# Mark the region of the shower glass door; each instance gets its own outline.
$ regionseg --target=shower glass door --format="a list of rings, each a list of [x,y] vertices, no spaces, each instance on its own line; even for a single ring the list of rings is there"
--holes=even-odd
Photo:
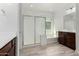
[[[46,39],[45,26],[45,18],[43,17],[35,17],[36,23],[36,43],[40,43],[41,45],[46,44]]]

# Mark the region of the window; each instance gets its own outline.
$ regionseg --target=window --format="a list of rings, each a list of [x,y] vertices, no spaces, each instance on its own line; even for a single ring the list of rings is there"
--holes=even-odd
[[[54,21],[53,17],[46,17],[46,25],[45,23],[46,29],[46,34],[47,38],[52,38],[54,35]]]
[[[46,29],[49,30],[51,29],[51,22],[46,22]]]

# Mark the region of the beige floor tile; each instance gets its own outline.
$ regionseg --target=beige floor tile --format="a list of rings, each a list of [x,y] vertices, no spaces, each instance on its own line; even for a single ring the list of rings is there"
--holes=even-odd
[[[56,43],[52,44],[48,44],[47,46],[43,46],[42,48],[42,46],[38,46],[32,47],[24,48],[21,50],[20,51],[20,56],[75,56],[75,51],[63,45]],[[76,56],[77,56],[77,55],[76,54]]]

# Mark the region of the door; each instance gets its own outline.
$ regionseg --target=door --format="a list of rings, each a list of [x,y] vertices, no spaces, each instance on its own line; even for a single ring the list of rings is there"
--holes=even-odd
[[[34,44],[34,17],[26,16],[24,18],[24,45]]]

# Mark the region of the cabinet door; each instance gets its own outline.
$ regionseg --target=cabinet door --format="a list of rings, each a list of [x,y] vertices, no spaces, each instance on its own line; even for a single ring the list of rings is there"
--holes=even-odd
[[[59,32],[58,36],[59,34],[59,36],[58,40],[60,44],[63,44],[64,46],[65,42],[64,33],[63,32]]]
[[[64,45],[65,43],[64,38],[63,37],[59,37],[59,43]]]
[[[66,46],[70,47],[70,48],[75,50],[75,33],[66,32],[68,33],[65,35],[66,39]]]
[[[75,39],[72,37],[67,37],[66,42],[66,46],[67,46],[75,50]]]
[[[8,56],[14,56],[15,55],[15,51],[14,48],[15,50],[14,45],[8,53]]]
[[[0,56],[5,56],[9,53],[8,52],[11,48],[11,42],[7,44],[1,49],[0,50]]]

